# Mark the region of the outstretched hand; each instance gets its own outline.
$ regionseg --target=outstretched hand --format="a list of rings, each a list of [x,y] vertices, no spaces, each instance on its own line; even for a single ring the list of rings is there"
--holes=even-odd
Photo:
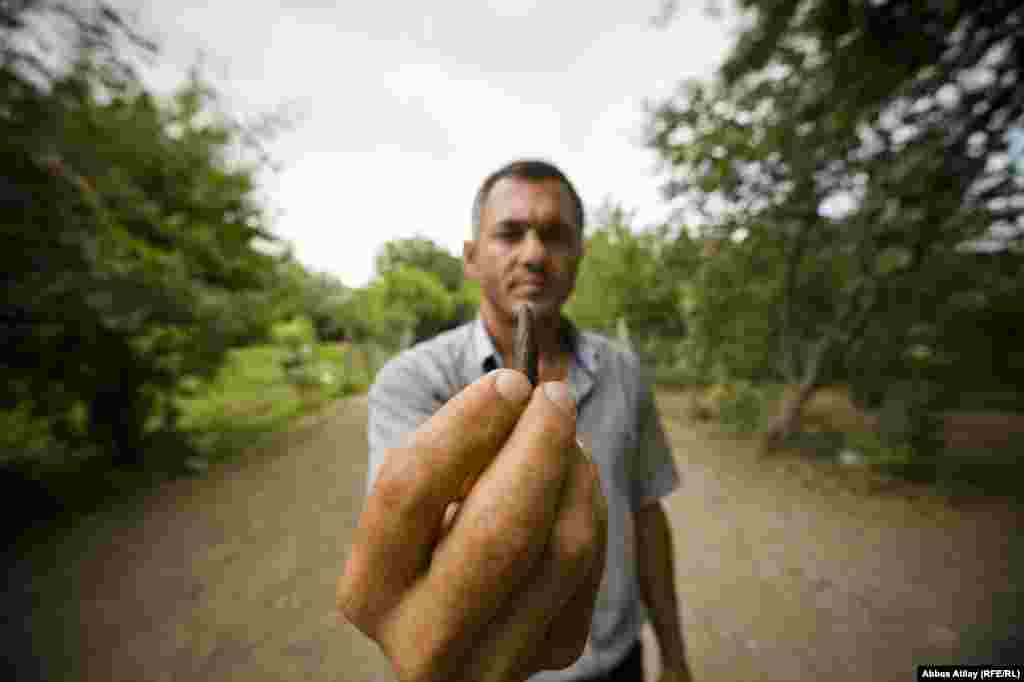
[[[496,369],[455,396],[398,447],[389,451],[361,516],[350,555],[338,583],[338,605],[347,619],[379,644],[402,682],[432,680],[519,681],[542,669],[567,667],[579,657],[585,644],[604,565],[607,511],[596,467],[575,444],[575,407],[566,384],[552,381],[533,390],[522,372]]]

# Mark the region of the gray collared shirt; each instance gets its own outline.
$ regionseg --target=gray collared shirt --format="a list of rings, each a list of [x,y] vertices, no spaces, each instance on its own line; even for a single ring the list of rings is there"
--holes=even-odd
[[[679,479],[649,385],[634,354],[617,348],[608,339],[590,332],[578,332],[568,324],[573,354],[567,379],[578,403],[577,430],[591,446],[593,459],[598,463],[609,511],[607,560],[605,574],[594,612],[590,637],[584,655],[569,669],[538,674],[530,680],[548,682],[577,679],[603,674],[619,663],[637,641],[645,616],[638,585],[633,512],[648,502],[667,495],[678,487]],[[369,490],[383,461],[385,450],[398,444],[458,392],[488,372],[504,364],[480,318],[406,350],[384,365],[369,392]]]

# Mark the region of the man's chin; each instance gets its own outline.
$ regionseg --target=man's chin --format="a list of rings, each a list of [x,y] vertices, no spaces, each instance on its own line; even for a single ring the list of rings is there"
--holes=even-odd
[[[511,304],[510,311],[514,311],[520,304],[525,302],[530,304],[533,311],[536,316],[544,318],[549,317],[555,317],[561,312],[562,302],[552,298],[539,291],[537,294],[529,294],[512,297],[510,301]]]

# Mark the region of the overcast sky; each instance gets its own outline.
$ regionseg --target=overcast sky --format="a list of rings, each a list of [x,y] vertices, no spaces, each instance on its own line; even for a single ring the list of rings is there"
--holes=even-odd
[[[469,229],[471,197],[486,174],[515,157],[538,156],[554,161],[572,178],[587,205],[595,206],[608,196],[637,211],[641,224],[656,221],[667,212],[658,195],[654,156],[639,145],[644,99],[666,96],[686,77],[709,77],[731,43],[729,24],[706,16],[704,0],[681,0],[678,18],[666,29],[653,28],[650,20],[659,12],[661,0],[619,3],[506,0],[417,3],[254,0],[246,3],[124,1],[118,4],[135,12],[141,26],[162,44],[162,55],[146,78],[158,92],[178,84],[201,50],[207,54],[207,73],[224,93],[229,110],[244,117],[286,106],[303,117],[297,129],[280,137],[270,148],[284,171],[263,181],[264,192],[276,216],[274,232],[293,243],[298,258],[312,268],[330,272],[350,286],[363,286],[373,274],[373,258],[385,240],[424,234],[459,255]]]

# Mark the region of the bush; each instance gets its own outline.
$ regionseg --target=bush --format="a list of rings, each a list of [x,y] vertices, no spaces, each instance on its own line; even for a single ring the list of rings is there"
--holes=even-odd
[[[677,366],[668,366],[655,364],[654,369],[654,380],[656,384],[663,386],[677,386],[681,387],[686,386],[696,386],[701,384],[703,378],[700,374],[685,367]]]
[[[853,450],[863,456],[868,463],[889,473],[899,473],[911,464],[913,460],[913,452],[909,443],[889,441],[880,433],[871,430],[846,434],[845,441],[846,448]]]
[[[718,406],[720,422],[730,431],[741,434],[752,434],[764,429],[781,393],[781,388],[774,384],[755,384],[749,381],[739,380],[717,385],[711,389]]]
[[[297,316],[289,321],[278,323],[272,326],[271,337],[275,343],[293,349],[297,349],[303,346],[314,344],[317,340],[315,328],[311,319],[303,316]]]
[[[4,183],[15,204],[5,196],[0,232],[7,247],[1,254],[5,282],[2,371],[6,380],[0,399],[0,410],[29,405],[34,419],[46,420],[54,441],[45,449],[43,466],[76,468],[79,455],[91,447],[104,453],[110,468],[145,469],[151,457],[148,441],[157,423],[173,426],[176,416],[171,408],[181,376],[211,376],[222,363],[232,342],[259,334],[259,324],[247,314],[270,284],[267,272],[272,259],[254,247],[258,240],[273,241],[254,187],[260,163],[247,167],[229,160],[244,142],[235,123],[213,112],[213,94],[196,74],[168,100],[160,101],[133,77],[113,69],[91,50],[81,52],[69,68],[37,82],[5,63],[0,69],[0,155],[5,159]],[[21,459],[38,445],[39,433],[27,433]]]
[[[851,433],[846,435],[846,446],[862,454],[868,462],[889,474],[916,481],[931,482],[936,480],[944,450],[940,412],[936,399],[939,395],[934,384],[920,379],[890,382],[881,398],[875,398],[879,404],[877,431]]]
[[[936,400],[938,393],[934,384],[919,380],[893,383],[888,391],[879,413],[879,437],[883,447],[892,452],[893,456],[885,460],[885,466],[900,476],[919,481],[933,481],[936,475],[939,456],[943,448],[941,437],[941,420]]]

